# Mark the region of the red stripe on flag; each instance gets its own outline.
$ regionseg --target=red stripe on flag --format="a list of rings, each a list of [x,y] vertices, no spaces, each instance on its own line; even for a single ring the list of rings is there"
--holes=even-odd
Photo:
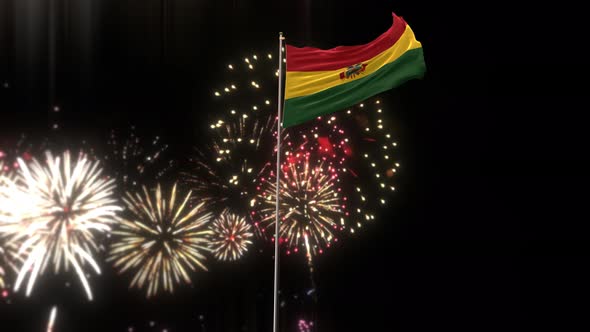
[[[388,49],[397,42],[405,30],[406,26],[406,22],[401,18],[392,13],[393,19],[393,24],[386,32],[371,42],[367,44],[355,46],[340,46],[330,49],[325,50],[311,47],[296,47],[288,44],[286,45],[287,71],[323,71],[334,70],[350,66],[373,58],[384,51]]]

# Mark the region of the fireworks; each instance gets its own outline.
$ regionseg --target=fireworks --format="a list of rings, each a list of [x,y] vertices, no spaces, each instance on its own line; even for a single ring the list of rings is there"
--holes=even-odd
[[[228,81],[212,92],[213,104],[219,109],[216,113],[217,118],[210,122],[208,130],[212,134],[211,153],[200,152],[194,160],[194,170],[186,174],[185,181],[196,191],[214,203],[214,211],[218,213],[227,208],[233,212],[245,217],[248,222],[258,222],[257,234],[270,233],[266,230],[274,225],[272,210],[274,206],[273,179],[274,162],[276,150],[276,96],[278,77],[276,58],[272,55],[263,56],[257,55],[247,55],[242,60],[229,63],[220,75]],[[304,170],[306,162],[312,170],[321,165],[321,173],[329,173],[336,176],[331,182],[339,187],[337,210],[323,211],[322,216],[329,215],[328,219],[334,219],[313,232],[281,230],[283,236],[289,238],[287,245],[289,252],[297,251],[308,242],[315,253],[322,253],[323,249],[338,239],[356,233],[365,223],[374,221],[381,208],[388,203],[395,188],[393,183],[399,166],[396,153],[397,145],[384,113],[385,108],[380,98],[371,98],[350,108],[288,129],[282,132],[281,158],[284,162],[283,170],[293,176],[292,165]],[[285,201],[283,212],[298,216],[296,224],[303,225],[304,214],[300,206],[289,211]],[[298,187],[281,186],[283,191],[292,191],[292,196],[296,197],[305,191]],[[268,240],[272,236],[262,236]]]
[[[304,246],[310,256],[321,252],[323,247],[329,246],[332,241],[338,239],[333,235],[344,228],[346,214],[346,197],[341,194],[337,169],[322,163],[316,164],[310,159],[309,154],[303,158],[293,161],[289,161],[284,164],[280,181],[280,193],[279,212],[281,221],[280,226],[280,236],[289,248],[296,252],[300,246]],[[272,173],[269,178],[264,180],[266,184],[261,189],[261,197],[259,210],[257,214],[260,219],[256,224],[264,235],[269,228],[273,231],[276,218],[275,208],[276,190],[276,177]]]
[[[193,207],[188,206],[191,195],[190,191],[182,200],[177,200],[176,183],[171,190],[169,198],[163,196],[160,185],[150,193],[144,185],[142,193],[127,193],[124,200],[128,210],[128,214],[124,216],[116,229],[112,233],[114,238],[107,261],[113,261],[114,266],[121,274],[131,269],[136,271],[129,287],[147,288],[147,298],[157,294],[160,288],[171,293],[174,289],[174,284],[179,282],[192,283],[187,269],[195,271],[197,266],[204,270],[208,270],[204,264],[205,257],[203,253],[208,251],[208,237],[211,233],[205,226],[211,217],[211,213],[206,211],[203,202]]]
[[[246,216],[256,194],[256,182],[262,171],[269,165],[268,158],[272,153],[272,140],[271,131],[273,123],[270,116],[265,119],[250,119],[236,118],[227,118],[227,122],[220,120],[213,130],[213,140],[211,144],[211,149],[200,151],[192,160],[194,168],[189,172],[184,174],[185,182],[190,185],[199,198],[207,200],[213,210],[219,213],[228,207],[234,212]]]
[[[335,167],[340,175],[342,192],[348,196],[348,209],[349,215],[345,224],[349,233],[353,234],[362,227],[364,223],[373,221],[381,208],[386,205],[395,188],[394,184],[395,176],[400,166],[397,156],[397,144],[391,131],[387,129],[387,122],[383,115],[383,104],[380,99],[376,98],[364,102],[341,112],[319,118],[308,126],[299,126],[292,129],[287,142],[298,148],[284,151],[286,158],[295,158],[307,152],[311,152],[311,156],[319,162],[323,162]]]
[[[251,239],[253,235],[252,230],[252,226],[246,222],[245,218],[239,216],[224,210],[215,220],[210,226],[212,234],[210,246],[215,257],[220,260],[225,260],[234,261],[240,258],[247,250],[248,246],[252,244]]]
[[[158,180],[168,172],[175,165],[175,161],[165,158],[165,154],[170,146],[161,142],[161,138],[157,135],[151,139],[143,139],[137,134],[134,126],[131,126],[128,131],[122,131],[112,130],[107,141],[107,151],[104,158],[115,177],[122,188],[127,189],[137,187],[140,183],[144,183],[148,180]]]
[[[197,155],[192,159],[193,167],[190,172],[185,173],[185,181],[200,198],[207,199],[216,213],[220,213],[226,209],[245,218],[250,223],[249,211],[255,203],[257,182],[265,170],[270,166],[276,143],[276,95],[276,88],[277,79],[275,66],[277,62],[265,56],[250,55],[237,63],[228,64],[226,71],[221,74],[228,82],[213,92],[213,107],[217,108],[215,117],[208,122],[207,133],[211,140],[204,148],[198,148]]]
[[[5,281],[4,279],[6,275],[5,269],[10,258],[7,253],[2,244],[0,242],[0,289],[3,289],[5,286]],[[8,177],[8,173],[9,169],[8,167],[5,168],[4,164],[0,159],[0,186],[4,186],[5,177]],[[4,158],[4,152],[0,151],[0,158]]]
[[[92,293],[82,266],[87,263],[100,275],[100,269],[92,254],[100,250],[97,244],[97,233],[104,233],[110,230],[110,224],[114,221],[116,212],[121,210],[113,196],[114,182],[103,177],[99,162],[89,162],[83,155],[72,161],[68,150],[61,157],[54,157],[50,152],[46,152],[46,160],[42,163],[33,158],[28,164],[22,159],[18,158],[19,172],[14,180],[5,179],[0,187],[0,234],[20,244],[18,253],[23,259],[15,284],[15,291],[19,289],[21,284],[28,275],[26,295],[29,296],[38,276],[44,273],[49,264],[53,266],[54,273],[59,273],[62,268],[67,271],[70,264],[74,268],[90,300],[92,300]]]

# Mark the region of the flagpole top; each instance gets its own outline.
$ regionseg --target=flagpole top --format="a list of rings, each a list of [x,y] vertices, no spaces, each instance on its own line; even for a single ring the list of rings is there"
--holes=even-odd
[[[285,39],[283,35],[283,32],[279,32],[279,38],[280,40],[284,40]]]

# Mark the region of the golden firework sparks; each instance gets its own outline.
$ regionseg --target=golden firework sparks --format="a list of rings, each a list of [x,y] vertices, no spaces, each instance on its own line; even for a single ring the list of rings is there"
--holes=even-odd
[[[173,293],[174,285],[181,282],[192,283],[188,270],[195,271],[197,267],[206,271],[204,252],[208,251],[208,236],[212,233],[205,227],[211,217],[211,213],[205,210],[204,201],[190,208],[191,191],[183,199],[178,199],[176,183],[172,188],[169,197],[164,196],[159,183],[155,190],[149,191],[144,185],[142,192],[131,193],[127,191],[124,201],[128,210],[112,234],[114,238],[107,261],[112,261],[115,268],[121,273],[134,270],[134,275],[131,282],[130,287],[147,288],[147,298],[156,295],[160,289]]]

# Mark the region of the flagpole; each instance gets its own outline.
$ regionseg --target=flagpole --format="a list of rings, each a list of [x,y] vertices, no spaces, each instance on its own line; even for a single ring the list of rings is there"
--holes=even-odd
[[[282,74],[283,54],[282,50],[284,37],[281,31],[279,34],[279,73],[278,96],[277,111],[278,109],[277,128],[277,144],[276,153],[277,157],[276,166],[276,202],[275,213],[276,217],[275,224],[275,250],[274,257],[275,255],[274,264],[274,293],[273,316],[273,332],[278,332],[279,328],[278,305],[278,293],[279,271],[279,232],[280,228],[279,221],[279,202],[280,180],[280,160],[281,132],[282,124],[281,126],[282,104],[281,92],[282,90]]]

